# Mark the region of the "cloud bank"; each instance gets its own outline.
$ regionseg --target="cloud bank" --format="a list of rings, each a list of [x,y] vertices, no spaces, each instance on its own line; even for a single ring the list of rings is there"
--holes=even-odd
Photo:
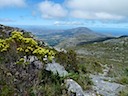
[[[110,20],[119,20],[124,19],[128,17],[128,0],[64,0],[66,1],[61,4],[52,2],[53,1],[45,1],[41,2],[38,6],[40,11],[43,18],[59,18],[63,17],[76,18],[89,19],[93,19]]]
[[[128,0],[117,0],[119,1],[115,0],[67,0],[66,5],[71,11],[70,12],[71,16],[80,18],[91,19],[122,19],[128,16]],[[78,14],[80,15],[77,15]]]
[[[55,25],[59,26],[60,25],[84,25],[84,23],[77,21],[55,21],[54,24]]]
[[[22,7],[26,5],[25,0],[0,0],[0,8],[6,7],[10,7],[14,6],[18,7]]]

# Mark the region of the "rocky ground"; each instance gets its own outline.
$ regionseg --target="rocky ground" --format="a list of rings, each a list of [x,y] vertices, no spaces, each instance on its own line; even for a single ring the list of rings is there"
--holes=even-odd
[[[97,91],[95,92],[104,96],[118,96],[119,91],[121,91],[125,86],[122,85],[114,82],[113,83],[114,79],[115,78],[107,77],[106,76],[108,71],[109,73],[109,68],[106,66],[107,67],[103,70],[103,74],[95,75],[90,75],[90,77],[91,77],[94,84],[93,89],[93,90]]]
[[[98,96],[96,95],[101,96],[118,96],[119,91],[121,91],[125,86],[122,85],[114,82],[113,83],[114,79],[110,77],[106,77],[107,73],[109,70],[110,69],[106,66],[104,67],[107,67],[103,70],[103,74],[93,75],[91,74],[90,76],[92,80],[94,85],[92,86],[92,90],[90,90],[84,91],[78,83],[71,79],[67,79],[65,80],[67,88],[68,88],[68,92],[69,91],[76,93],[76,96]],[[48,64],[46,69],[53,72],[55,75],[58,72],[60,76],[64,75],[68,75],[68,73],[64,68],[64,67],[59,64],[54,62],[55,63],[52,63]]]
[[[94,84],[93,89],[94,90],[99,94],[103,95],[104,96],[118,96],[119,91],[121,91],[122,90],[124,86],[120,84],[112,82],[111,83],[111,78],[98,75],[91,75],[92,80]]]
[[[109,71],[109,69],[106,65],[105,67],[107,67],[103,70],[103,74],[93,75],[91,74],[90,76],[92,80],[94,85],[93,84],[92,90],[86,91],[85,92],[84,96],[98,96],[96,95],[101,96],[118,96],[119,92],[124,88],[125,88],[125,86],[114,82],[114,78],[108,77],[106,76],[108,71]]]

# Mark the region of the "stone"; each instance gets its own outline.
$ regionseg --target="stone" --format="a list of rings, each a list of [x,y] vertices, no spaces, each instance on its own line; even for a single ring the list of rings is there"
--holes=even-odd
[[[35,62],[33,61],[38,61],[38,58],[35,56],[29,56],[28,58],[30,63]]]
[[[34,61],[38,61],[38,58],[35,56],[28,56],[28,59],[27,56],[24,56],[24,62],[29,62],[30,64],[34,62]]]
[[[84,96],[102,96],[98,94],[100,93],[94,91],[94,90],[89,89],[91,90],[87,90],[84,92]]]
[[[67,51],[66,50],[62,48],[55,47],[53,48],[59,52],[62,52],[67,53]]]
[[[67,90],[68,88],[68,93],[75,93],[76,95],[74,96],[85,96],[84,93],[83,89],[81,87],[77,82],[72,79],[66,79],[65,82]]]
[[[37,69],[42,69],[43,67],[43,63],[40,61],[34,61],[33,64]]]
[[[60,77],[64,77],[64,76],[68,75],[68,73],[63,66],[62,66],[58,63],[49,63],[46,65],[46,69],[47,71],[51,71],[55,74],[57,74],[58,73]]]

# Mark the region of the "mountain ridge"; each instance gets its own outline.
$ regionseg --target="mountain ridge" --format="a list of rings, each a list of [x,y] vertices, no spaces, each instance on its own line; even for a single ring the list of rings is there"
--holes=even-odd
[[[92,39],[91,40],[95,38],[96,40],[96,38],[107,37],[107,35],[101,34],[97,32],[95,32],[90,29],[86,27],[76,27],[78,28],[73,28],[64,30],[60,30],[60,33],[59,30],[56,30],[57,31],[59,32],[55,32],[55,31],[55,29],[53,33],[41,35],[37,35],[37,37],[41,38],[39,39],[43,38],[44,41],[48,43],[52,46],[56,46],[57,45],[61,42],[70,38],[74,38],[72,39],[77,38],[79,38],[79,42],[81,38],[81,40],[86,40],[84,39],[88,40]]]
[[[59,43],[56,47],[65,47],[68,46],[66,47],[71,46],[75,46],[80,43],[83,42],[88,42],[93,41],[99,39],[105,38],[109,36],[102,34],[101,34],[97,32],[95,32],[88,28],[84,27],[80,27],[71,29],[65,31],[65,33],[71,33],[71,35],[67,38],[63,39],[63,41]]]

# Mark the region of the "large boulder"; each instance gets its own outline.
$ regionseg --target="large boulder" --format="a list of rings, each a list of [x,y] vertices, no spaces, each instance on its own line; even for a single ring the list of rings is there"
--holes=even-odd
[[[68,93],[71,95],[70,93],[74,93],[75,95],[76,96],[85,96],[84,93],[83,89],[81,87],[77,82],[72,79],[66,79],[65,82],[66,86],[68,90]]]
[[[53,72],[55,74],[59,74],[60,77],[64,77],[64,76],[68,75],[68,73],[65,69],[64,67],[57,63],[48,63],[46,66],[46,70],[49,71]]]
[[[93,89],[96,91],[98,91],[96,92],[104,96],[118,96],[118,93],[125,87],[123,85],[113,82],[108,82],[111,81],[111,78],[97,75],[91,75],[92,80],[95,86],[93,86]],[[104,81],[107,80],[109,81]]]

